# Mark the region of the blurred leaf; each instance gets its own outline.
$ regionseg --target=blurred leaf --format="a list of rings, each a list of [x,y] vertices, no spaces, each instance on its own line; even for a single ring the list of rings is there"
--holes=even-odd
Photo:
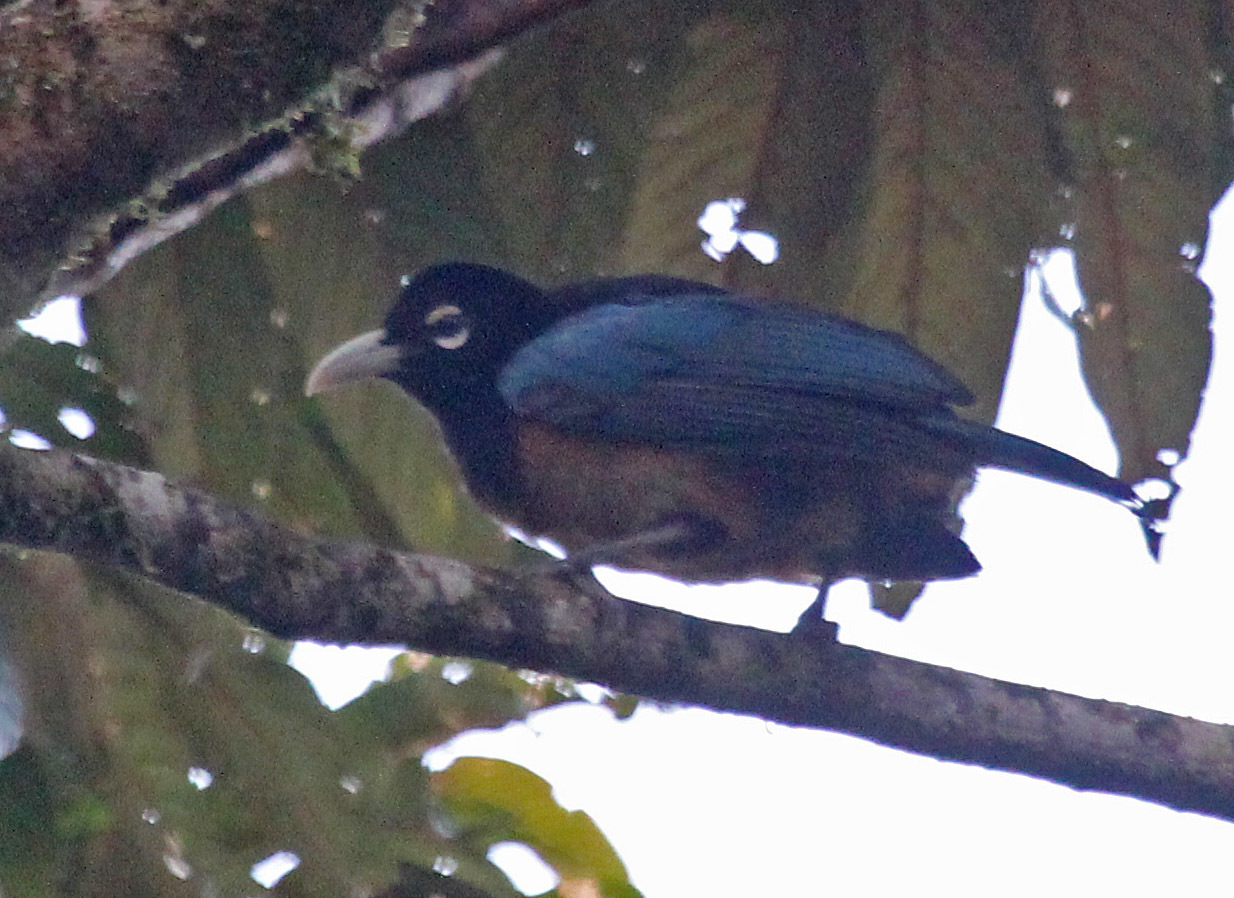
[[[470,706],[495,708],[481,719],[493,723],[504,706],[517,714],[517,699],[497,707],[482,678],[472,692],[445,684],[436,670],[422,676],[435,701],[426,717],[436,722],[414,746],[395,746],[363,711],[338,715],[323,708],[302,676],[284,664],[278,642],[253,639],[252,632],[220,612],[128,578],[85,574],[69,559],[27,553],[24,560],[0,564],[0,618],[30,689],[26,747],[0,764],[0,881],[9,884],[51,870],[76,870],[80,882],[113,883],[119,869],[133,882],[126,894],[176,894],[183,886],[175,871],[199,886],[208,881],[221,895],[251,892],[250,866],[277,851],[293,851],[302,862],[279,889],[283,895],[339,895],[390,882],[399,861],[430,867],[439,856],[455,857],[458,877],[498,895],[512,895],[504,875],[468,846],[440,833],[431,820],[420,752],[441,740],[480,720]],[[399,726],[420,714],[414,704],[373,702],[367,713],[390,714]],[[204,789],[191,782],[191,767],[209,773]]]
[[[863,209],[860,190],[870,162],[875,84],[862,41],[862,13],[857,3],[831,2],[802,5],[781,2],[761,8],[745,3],[745,27],[759,27],[761,19],[775,14],[780,41],[762,49],[774,63],[777,91],[765,121],[750,182],[742,195],[749,201],[741,226],[772,232],[779,245],[779,257],[774,264],[762,265],[745,252],[732,253],[725,261],[725,283],[758,294],[776,295],[829,310],[839,309],[855,275],[856,224]],[[748,77],[739,66],[730,75]]]
[[[699,249],[704,236],[695,223],[709,201],[747,197],[756,183],[765,148],[775,139],[773,117],[780,99],[787,105],[794,99],[777,97],[789,42],[789,23],[780,6],[760,21],[718,12],[692,24],[675,58],[671,61],[672,89],[649,134],[622,246],[622,261],[624,269],[661,271],[714,283],[722,279],[722,269]]]
[[[279,182],[224,206],[202,224],[144,256],[87,306],[89,325],[109,370],[116,370],[138,398],[133,410],[145,421],[159,468],[236,499],[261,503],[271,513],[298,526],[327,534],[365,533],[381,542],[453,553],[491,563],[504,555],[504,538],[459,492],[456,474],[426,413],[415,414],[397,391],[370,384],[321,402],[302,398],[303,378],[312,359],[303,346],[331,344],[377,325],[396,279],[360,206],[328,181],[307,178]],[[149,347],[141,356],[123,351],[130,344]],[[323,406],[332,428],[320,417]]]
[[[1186,454],[1211,362],[1210,293],[1194,274],[1207,236],[1207,213],[1226,185],[1217,186],[1214,173],[1219,143],[1229,153],[1228,105],[1220,122],[1215,117],[1213,64],[1205,32],[1208,16],[1202,3],[1156,1],[1131,5],[1108,1],[1078,5],[1042,2],[1034,20],[1046,74],[1060,99],[1058,117],[1075,184],[1071,217],[1079,278],[1085,299],[1077,330],[1086,381],[1109,426],[1120,452],[1120,475],[1133,481],[1149,476],[1168,477],[1167,467],[1157,459],[1162,448]]]
[[[957,374],[979,397],[970,415],[986,422],[994,419],[1019,312],[1023,267],[1030,251],[1048,233],[1052,199],[1043,111],[1034,94],[1030,63],[1018,38],[1017,3],[994,8],[974,0],[949,0],[925,5],[879,4],[867,10],[867,39],[879,86],[875,103],[874,147],[861,232],[858,273],[842,311],[870,324],[903,332],[916,346]]]
[[[17,668],[6,645],[8,639],[4,627],[0,624],[0,761],[16,750],[21,741],[25,726],[24,722],[25,712],[24,689],[18,678]]]
[[[393,679],[372,689],[337,712],[343,725],[363,732],[366,738],[386,751],[417,755],[467,729],[499,727],[554,704],[578,700],[570,681],[560,677],[524,676],[494,663],[436,657],[415,653],[406,653],[395,659]]]
[[[139,465],[147,462],[147,455],[143,441],[131,428],[129,411],[117,395],[115,386],[102,376],[88,369],[88,353],[69,343],[50,343],[14,330],[0,333],[0,407],[6,418],[4,429],[25,429],[37,433],[57,446]],[[95,433],[81,440],[64,428],[57,415],[63,408],[80,408],[95,422]]]
[[[509,762],[487,758],[463,757],[433,777],[433,789],[459,825],[474,839],[487,846],[505,841],[518,841],[529,845],[563,880],[557,892],[568,896],[569,883],[583,895],[585,887],[606,898],[634,898],[640,894],[630,883],[623,864],[592,819],[582,811],[567,811],[554,800],[550,784],[525,768]]]
[[[496,76],[481,81],[467,106],[466,116],[482,166],[480,174],[507,264],[529,277],[544,282],[565,281],[628,270],[619,255],[623,231],[638,213],[633,197],[647,130],[673,82],[672,60],[691,15],[689,4],[651,4],[621,0],[593,5],[586,14],[564,18],[512,45]]]
[[[1234,140],[1214,115],[1231,105],[1230,27],[1208,4],[944,0],[927,4],[705,0],[674,4],[605,0],[517,40],[466,103],[365,154],[358,184],[300,176],[260,188],[142,258],[85,305],[90,341],[84,350],[16,338],[0,350],[0,402],[14,425],[88,451],[133,460],[147,453],[158,470],[255,505],[299,528],[501,563],[514,551],[462,490],[429,415],[383,384],[311,401],[300,397],[305,370],[336,342],[380,324],[401,275],[446,258],[493,262],[542,282],[657,269],[836,310],[904,333],[978,392],[974,416],[991,421],[1001,391],[1029,251],[1058,242],[1059,226],[1072,225],[1087,298],[1081,341],[1088,380],[1118,439],[1128,477],[1153,471],[1158,448],[1185,448],[1209,365],[1208,298],[1180,250],[1204,243],[1204,215],[1234,167]],[[563,875],[559,894],[634,895],[623,866],[588,816],[560,808],[546,782],[514,764],[465,758],[431,781],[466,832],[442,833],[419,755],[464,728],[499,725],[578,695],[571,683],[482,664],[403,655],[393,678],[334,715],[322,710],[277,643],[246,652],[247,630],[225,615],[133,582],[37,555],[0,563],[0,621],[28,702],[25,744],[0,765],[0,878],[8,895],[60,895],[67,878],[80,894],[247,894],[249,865],[277,850],[295,850],[303,864],[277,887],[281,895],[349,894],[392,882],[398,863],[429,871],[440,856],[458,863],[453,879],[496,896],[516,893],[485,852],[505,837],[527,842]],[[741,225],[775,235],[781,259],[764,267],[739,248],[719,263],[703,254],[697,219],[710,200],[745,199]],[[69,441],[55,417],[64,406],[83,407],[100,427],[88,442]],[[903,615],[919,588],[903,583],[875,595],[880,608]],[[214,775],[204,791],[188,783],[190,765]],[[609,695],[604,704],[628,716],[637,700]],[[102,359],[101,376],[82,369],[82,353]]]
[[[0,817],[4,825],[5,838],[0,840],[0,874],[7,893],[21,896],[50,894],[47,884],[55,881],[57,868],[53,862],[57,832],[53,814],[54,805],[48,793],[46,773],[40,769],[40,757],[33,749],[27,747],[0,762],[0,806],[4,809]]]
[[[606,700],[606,704],[618,720],[625,720],[632,716],[639,704],[639,700],[636,696],[632,696],[617,694]]]

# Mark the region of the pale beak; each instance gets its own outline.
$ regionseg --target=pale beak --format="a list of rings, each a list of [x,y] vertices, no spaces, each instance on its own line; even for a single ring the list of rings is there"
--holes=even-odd
[[[400,347],[384,343],[387,334],[383,328],[360,335],[337,346],[316,364],[306,379],[304,390],[306,396],[311,396],[361,380],[384,376],[397,371],[402,355]]]

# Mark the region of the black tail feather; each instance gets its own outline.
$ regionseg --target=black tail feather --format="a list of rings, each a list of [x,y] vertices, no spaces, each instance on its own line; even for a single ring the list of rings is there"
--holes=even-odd
[[[1159,560],[1161,545],[1164,534],[1159,524],[1168,517],[1171,505],[1180,490],[1178,483],[1169,481],[1170,490],[1167,496],[1149,500],[1139,499],[1139,505],[1132,509],[1139,519],[1150,553],[1154,560]]]
[[[1107,474],[1074,457],[1038,442],[971,421],[956,419],[929,422],[932,429],[960,438],[974,454],[976,464],[980,467],[996,467],[1036,477],[1099,495],[1125,506],[1138,518],[1151,556],[1158,561],[1163,535],[1159,523],[1167,517],[1170,505],[1179,488],[1172,482],[1170,495],[1162,499],[1146,500],[1135,492],[1131,485]]]

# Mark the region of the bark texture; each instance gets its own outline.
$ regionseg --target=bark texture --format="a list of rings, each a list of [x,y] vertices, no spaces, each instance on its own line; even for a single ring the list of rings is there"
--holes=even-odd
[[[0,311],[9,319],[57,293],[93,289],[123,262],[154,240],[121,254],[116,251],[133,233],[161,224],[159,240],[193,221],[165,221],[212,190],[250,186],[239,182],[300,135],[349,143],[350,119],[396,91],[399,85],[428,71],[456,66],[515,33],[582,0],[442,0],[433,4],[380,0],[244,0],[117,2],[22,0],[0,8]],[[451,98],[452,91],[428,90],[420,100],[398,99],[422,116]]]
[[[61,552],[121,568],[228,609],[279,636],[340,643],[398,644],[437,654],[464,655],[575,677],[646,697],[759,716],[777,722],[839,731],[927,755],[1037,776],[1072,787],[1105,791],[1234,820],[1234,729],[1142,708],[1023,686],[818,639],[715,623],[578,589],[560,578],[527,579],[446,559],[306,536],[197,490],[175,486],[160,475],[58,451],[37,452],[0,448],[0,543]]]

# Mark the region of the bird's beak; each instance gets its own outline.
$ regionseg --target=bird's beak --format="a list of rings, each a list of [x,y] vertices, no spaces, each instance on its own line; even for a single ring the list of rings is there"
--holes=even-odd
[[[385,343],[386,333],[383,328],[360,335],[337,346],[317,363],[306,379],[304,390],[306,396],[311,396],[357,381],[391,374],[398,368],[401,356],[399,347]]]

